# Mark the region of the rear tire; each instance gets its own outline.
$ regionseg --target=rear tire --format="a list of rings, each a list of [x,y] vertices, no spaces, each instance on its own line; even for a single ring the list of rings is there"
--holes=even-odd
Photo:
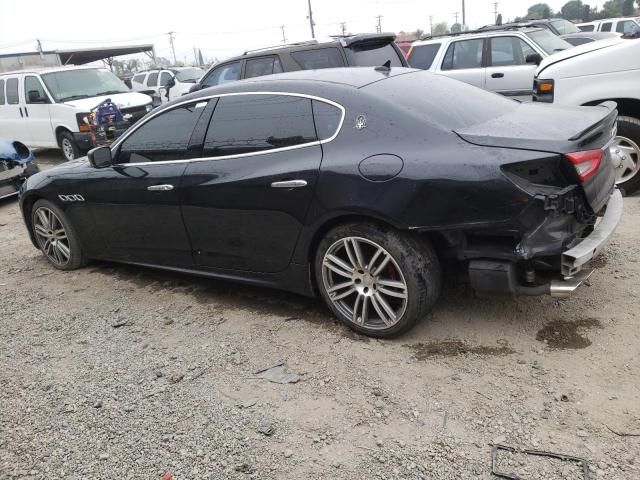
[[[56,268],[62,270],[73,270],[86,265],[87,259],[83,252],[79,238],[64,212],[50,201],[42,199],[35,202],[32,209],[31,218],[33,232],[38,246],[49,262]]]
[[[62,153],[64,157],[67,161],[73,160],[80,157],[81,155],[80,149],[78,147],[72,134],[67,131],[62,131],[59,136],[59,143]]]
[[[324,300],[332,312],[344,323],[352,329],[369,336],[380,338],[390,338],[406,332],[417,322],[425,317],[437,300],[441,287],[441,270],[437,255],[426,239],[421,239],[387,227],[371,223],[351,223],[336,227],[323,238],[317,249],[314,265],[316,284]]]
[[[628,194],[635,193],[640,187],[640,119],[624,116],[619,116],[617,123],[618,133],[611,148],[612,156],[617,150],[626,157],[621,162],[620,173],[623,176],[617,180],[617,186],[622,189]]]

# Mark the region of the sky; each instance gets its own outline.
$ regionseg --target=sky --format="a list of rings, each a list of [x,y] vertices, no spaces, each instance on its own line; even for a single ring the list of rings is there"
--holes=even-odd
[[[173,58],[167,32],[173,31],[177,61],[192,62],[194,57],[193,47],[199,47],[207,60],[222,59],[239,54],[248,49],[276,45],[283,42],[282,25],[287,43],[311,39],[307,0],[229,0],[191,1],[163,0],[152,2],[129,0],[90,1],[62,0],[0,0],[0,54],[35,51],[37,38],[41,40],[44,51],[59,48],[81,48],[148,43],[154,43],[157,56]],[[341,33],[340,23],[345,21],[347,33],[374,32],[380,14],[382,31],[429,31],[429,17],[433,16],[433,23],[444,22],[455,23],[455,12],[461,12],[462,0],[447,1],[437,0],[311,0],[316,36],[320,38]],[[494,0],[466,0],[466,22],[471,28],[493,23]],[[497,5],[505,20],[526,14],[527,8],[536,0],[503,0]],[[567,0],[546,2],[557,11]],[[592,6],[604,2],[590,2]]]

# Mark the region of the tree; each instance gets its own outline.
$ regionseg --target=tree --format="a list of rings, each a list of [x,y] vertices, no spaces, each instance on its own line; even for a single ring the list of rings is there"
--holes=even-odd
[[[622,8],[622,15],[625,16],[629,16],[634,15],[635,11],[634,2],[634,0],[624,0],[624,2]]]
[[[436,24],[435,24],[433,28],[432,35],[443,35],[449,33],[449,28],[447,23],[445,22],[441,22]]]
[[[415,33],[414,33],[417,39],[419,39],[423,37],[424,36],[424,32],[423,30],[418,28],[419,29],[416,29]]]
[[[561,9],[561,14],[562,18],[569,20],[582,19],[585,10],[585,6],[581,0],[571,0],[564,5]]]
[[[459,23],[454,23],[451,27],[451,33],[460,33],[462,30],[462,25]]]
[[[601,14],[601,18],[605,18],[618,17],[622,16],[623,6],[626,0],[610,0],[605,2],[602,8]]]
[[[503,23],[503,19],[502,14],[498,14],[496,18],[496,25],[502,25]]]
[[[544,19],[553,17],[553,12],[551,8],[548,4],[544,3],[538,3],[529,7],[527,15],[527,19]]]
[[[588,5],[584,5],[583,10],[583,14],[582,12],[581,18],[583,22],[588,22],[592,20],[592,11],[590,6]]]

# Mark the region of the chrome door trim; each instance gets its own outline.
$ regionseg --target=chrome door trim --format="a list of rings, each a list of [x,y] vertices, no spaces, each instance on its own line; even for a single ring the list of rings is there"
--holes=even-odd
[[[148,186],[147,189],[149,191],[170,191],[174,189],[173,185],[169,184],[162,184],[160,185],[156,185]]]
[[[284,189],[299,188],[305,187],[308,185],[306,180],[289,180],[287,181],[279,181],[271,183],[271,188],[280,188]]]
[[[121,167],[132,166],[155,165],[183,163],[189,163],[202,161],[221,160],[245,157],[279,152],[319,145],[331,142],[337,137],[343,127],[346,114],[346,109],[340,104],[336,102],[325,98],[307,94],[276,91],[260,91],[258,92],[239,92],[216,94],[187,100],[174,104],[172,108],[153,113],[148,117],[138,122],[114,142],[111,147],[112,155],[121,144],[139,128],[160,114],[181,106],[192,103],[196,104],[208,100],[229,96],[252,95],[276,95],[300,97],[318,101],[326,103],[340,109],[342,114],[338,127],[333,135],[329,138],[292,146],[241,154],[211,157],[204,157],[189,159],[170,160],[154,162],[118,163],[112,165]]]

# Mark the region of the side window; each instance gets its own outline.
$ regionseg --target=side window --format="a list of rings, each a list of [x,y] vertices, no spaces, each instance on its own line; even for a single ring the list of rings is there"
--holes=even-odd
[[[606,22],[608,23],[603,23],[600,30],[603,32],[610,32],[612,28],[612,23],[610,22]]]
[[[483,39],[474,39],[470,40],[458,41],[450,45],[445,56],[442,66],[442,70],[452,70],[478,68],[482,68],[482,56],[484,41]]]
[[[616,32],[621,33],[628,33],[633,32],[638,28],[635,22],[628,20],[626,21],[621,21],[617,23]]]
[[[593,25],[584,25],[586,26],[582,26],[578,27],[581,31],[588,32],[590,32],[595,30],[595,26]]]
[[[430,68],[440,48],[441,44],[436,42],[435,44],[421,45],[412,48],[408,57],[408,62],[411,67],[428,70]]]
[[[305,144],[317,140],[310,98],[282,95],[235,95],[220,98],[208,129],[204,146],[204,156],[213,157],[251,153]]]
[[[309,50],[304,50],[290,53],[297,63],[305,70],[312,69],[330,68],[339,67],[344,67],[344,60],[339,50],[334,47]]]
[[[213,70],[210,75],[205,78],[202,83],[205,86],[213,86],[218,85],[232,81],[239,80],[240,78],[240,62],[235,62],[221,66]]]
[[[157,86],[158,74],[158,72],[152,72],[154,73],[150,73],[147,79],[146,84],[148,86],[153,87]]]
[[[160,75],[160,86],[164,87],[165,86],[168,84],[171,79],[171,75],[169,72],[163,71]]]
[[[340,128],[343,114],[341,109],[322,101],[313,100],[312,103],[314,116],[318,139],[323,140],[329,139],[337,133],[339,128]]]
[[[194,129],[208,101],[201,101],[164,112],[153,118],[132,133],[120,146],[117,159],[117,163],[128,163],[149,162],[171,160],[178,160],[186,158],[188,144]]]
[[[49,101],[48,97],[41,82],[37,77],[31,76],[26,76],[24,82],[24,88],[26,100],[26,103],[30,104],[33,103],[48,103]],[[42,100],[32,102],[31,97],[34,96]],[[30,92],[37,92],[34,94]]]
[[[145,74],[136,74],[132,79],[132,81],[138,83],[142,83],[145,76]]]
[[[19,104],[18,85],[18,78],[9,78],[6,82],[6,100],[7,104]]]
[[[508,36],[510,37],[495,37],[491,39],[491,66],[512,66],[525,65],[527,56],[535,52],[528,44],[518,37]]]
[[[283,72],[283,70],[279,58],[276,56],[272,56],[268,57],[265,57],[246,60],[245,73],[245,78],[250,78]]]
[[[4,105],[5,103],[5,81],[4,79],[0,79],[0,105]]]

